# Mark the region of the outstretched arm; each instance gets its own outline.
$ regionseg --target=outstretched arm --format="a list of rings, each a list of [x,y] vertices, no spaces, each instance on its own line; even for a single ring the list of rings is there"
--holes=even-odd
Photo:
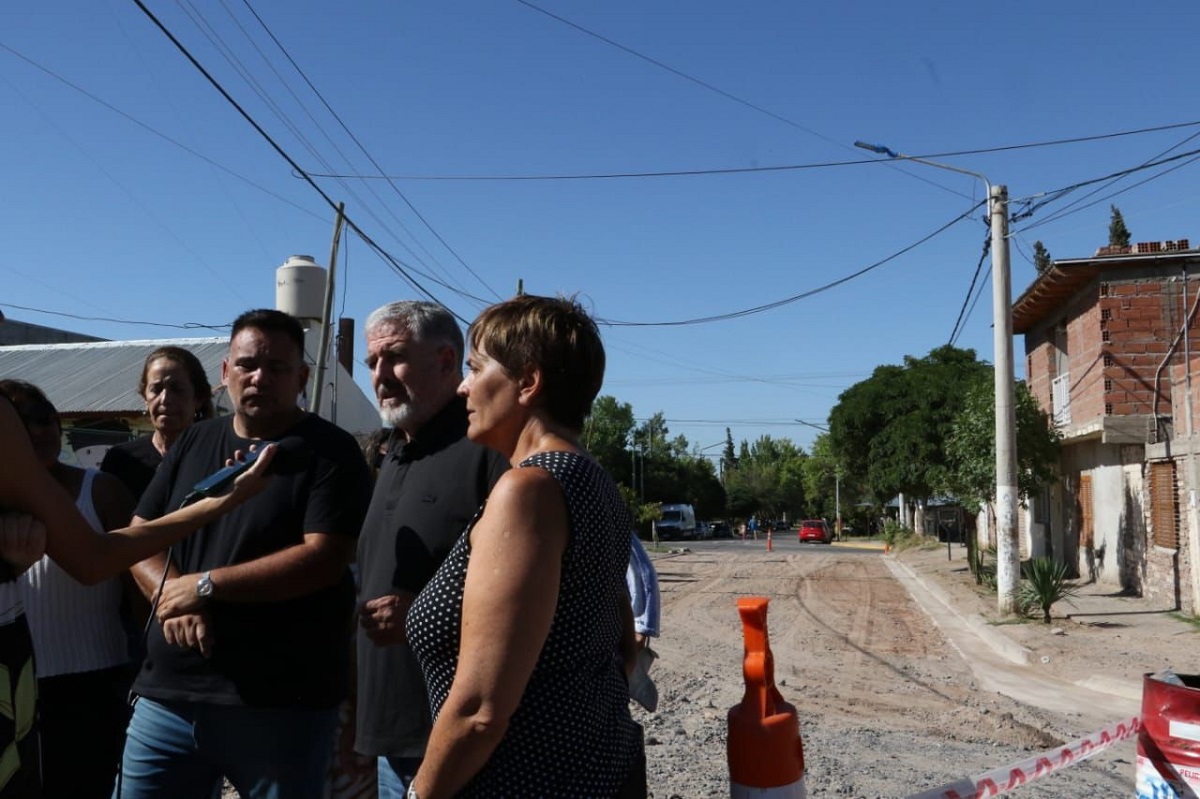
[[[89,585],[111,577],[188,535],[259,492],[265,484],[265,473],[274,452],[264,453],[249,470],[239,477],[230,493],[216,498],[205,498],[188,507],[137,527],[117,529],[106,535],[96,533],[79,513],[70,497],[37,460],[25,429],[10,402],[0,397],[0,443],[7,456],[0,459],[0,507],[29,513],[46,527],[46,553],[78,581]]]

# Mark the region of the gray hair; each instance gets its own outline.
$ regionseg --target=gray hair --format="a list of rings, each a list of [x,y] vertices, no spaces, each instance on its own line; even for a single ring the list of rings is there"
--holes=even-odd
[[[444,306],[433,302],[414,300],[403,300],[387,304],[376,309],[368,316],[365,325],[365,332],[369,335],[374,328],[383,324],[393,324],[407,331],[413,341],[434,343],[449,346],[455,354],[457,363],[461,366],[464,352],[464,337],[456,319]]]

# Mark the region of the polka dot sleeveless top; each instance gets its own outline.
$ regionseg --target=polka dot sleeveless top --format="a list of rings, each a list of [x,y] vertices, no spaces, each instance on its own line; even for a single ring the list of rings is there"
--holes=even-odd
[[[621,631],[618,601],[627,601],[624,577],[629,558],[631,517],[612,479],[591,458],[570,452],[550,452],[531,456],[518,467],[543,467],[555,477],[565,496],[570,524],[557,606],[549,634],[517,710],[504,737],[485,766],[461,792],[460,797],[610,797],[618,791],[641,750],[641,729],[629,715],[627,686],[616,653]],[[471,522],[437,573],[410,607],[407,623],[408,639],[423,669],[435,719],[446,698],[457,668],[464,580],[469,561]]]

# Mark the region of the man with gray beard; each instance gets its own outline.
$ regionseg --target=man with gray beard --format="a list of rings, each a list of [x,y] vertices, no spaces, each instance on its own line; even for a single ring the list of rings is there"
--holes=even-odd
[[[503,457],[467,440],[466,401],[455,394],[462,377],[464,338],[455,318],[442,306],[422,301],[399,301],[377,308],[366,320],[367,363],[384,424],[393,428],[359,540],[357,557],[361,580],[357,643],[357,752],[377,758],[379,799],[402,799],[421,761],[432,722],[422,673],[403,632],[409,605],[443,561],[508,464]]]

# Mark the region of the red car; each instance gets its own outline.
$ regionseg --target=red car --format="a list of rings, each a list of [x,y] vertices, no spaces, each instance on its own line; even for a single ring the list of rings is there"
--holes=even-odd
[[[832,540],[832,534],[831,529],[827,523],[821,519],[814,520],[805,520],[800,523],[798,535],[798,539],[800,543],[811,541],[824,544],[830,544]]]

